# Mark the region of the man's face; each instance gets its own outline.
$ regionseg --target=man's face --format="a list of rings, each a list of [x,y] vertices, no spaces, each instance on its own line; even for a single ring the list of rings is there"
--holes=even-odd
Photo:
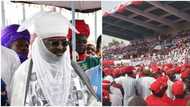
[[[87,48],[87,37],[85,36],[76,36],[76,51],[80,54],[86,53],[85,52]]]
[[[88,44],[87,47],[87,54],[92,55],[96,54],[95,53],[95,46],[91,44]]]
[[[12,49],[15,51],[17,52],[15,53],[21,54],[25,54],[27,56],[29,51],[28,46],[29,48],[29,42],[25,40],[21,39],[18,40],[13,42],[10,47]]]
[[[66,48],[69,43],[66,39],[65,37],[54,37],[52,38],[47,38],[43,39],[43,41],[47,49],[51,52],[57,56],[62,56],[66,50]]]

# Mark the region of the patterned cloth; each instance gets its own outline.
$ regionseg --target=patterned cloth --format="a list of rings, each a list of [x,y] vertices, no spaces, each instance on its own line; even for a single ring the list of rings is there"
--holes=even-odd
[[[75,106],[86,105],[87,103],[88,96],[87,89],[79,79],[79,77],[75,74],[77,73],[72,72],[72,79],[71,83],[69,99],[67,103],[68,106]],[[26,106],[50,106],[50,105],[47,100],[42,91],[42,90],[39,85],[37,79],[36,72],[33,72],[32,70],[31,79],[30,77],[29,87],[27,93],[26,102]]]

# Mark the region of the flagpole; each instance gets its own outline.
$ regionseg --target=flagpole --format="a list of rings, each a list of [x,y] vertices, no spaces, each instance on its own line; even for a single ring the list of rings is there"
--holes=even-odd
[[[74,31],[72,31],[72,60],[75,61],[76,61],[76,52],[75,54],[76,50],[75,52],[76,48],[76,36],[74,35],[76,35]],[[72,12],[72,25],[75,26],[75,10],[74,1],[71,2]]]

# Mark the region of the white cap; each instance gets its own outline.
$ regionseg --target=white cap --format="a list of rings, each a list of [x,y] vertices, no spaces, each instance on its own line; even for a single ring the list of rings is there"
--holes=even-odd
[[[24,29],[28,29],[30,32],[31,33],[36,33],[38,37],[45,38],[59,36],[64,36],[66,37],[69,31],[69,28],[78,33],[78,32],[75,27],[71,25],[69,21],[63,16],[59,13],[50,11],[48,12],[40,12],[36,14],[32,17],[24,22],[18,29],[17,31],[20,32],[26,30]]]

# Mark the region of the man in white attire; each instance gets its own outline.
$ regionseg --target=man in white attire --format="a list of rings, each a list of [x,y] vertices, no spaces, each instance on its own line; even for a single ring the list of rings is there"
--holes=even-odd
[[[114,80],[116,83],[121,84],[124,90],[124,96],[123,103],[124,101],[124,106],[127,106],[128,104],[128,99],[131,97],[136,95],[136,80],[133,76],[132,78],[133,71],[127,71],[126,74],[115,79]]]
[[[28,28],[30,32],[35,32],[37,36],[32,46],[32,54],[31,59],[29,59],[22,64],[15,73],[13,80],[13,87],[11,101],[11,105],[18,106],[28,105],[29,106],[44,106],[48,105],[55,106],[64,106],[68,105],[73,106],[79,105],[77,106],[94,105],[99,104],[96,99],[95,93],[93,89],[90,85],[89,80],[85,74],[83,73],[78,65],[70,60],[69,44],[66,37],[70,28],[76,32],[77,31],[69,22],[65,17],[58,13],[54,12],[40,12],[35,15],[30,19],[25,22],[17,31],[22,31],[27,28]]]

